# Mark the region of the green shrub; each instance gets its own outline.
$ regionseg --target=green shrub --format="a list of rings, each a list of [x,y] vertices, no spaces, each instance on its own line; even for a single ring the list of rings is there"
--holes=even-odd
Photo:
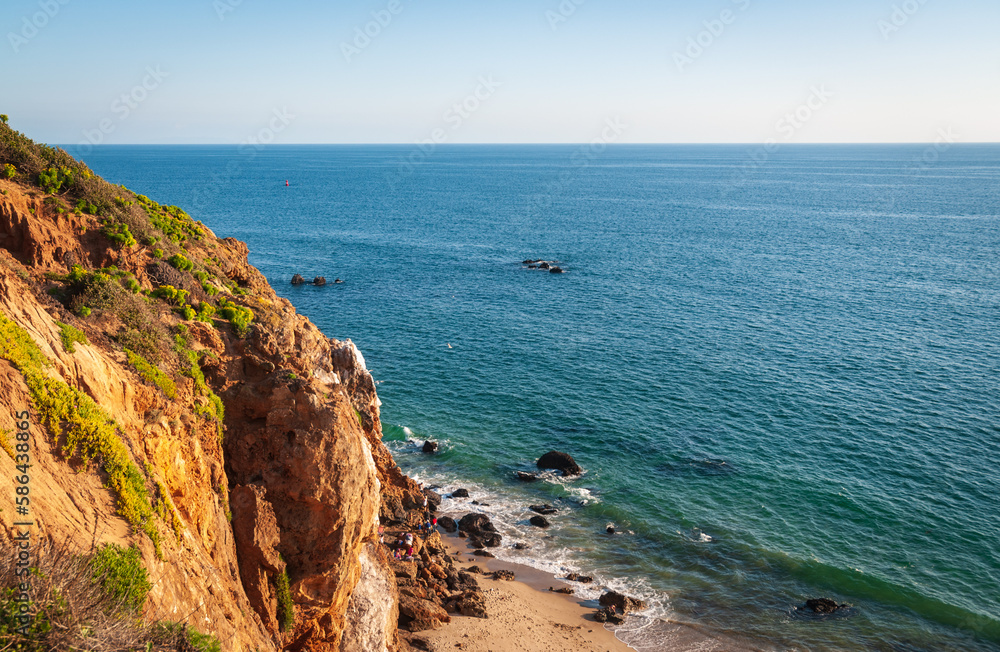
[[[91,560],[90,565],[94,581],[99,583],[112,602],[112,609],[122,613],[137,615],[141,613],[151,587],[146,570],[143,565],[140,552],[136,545],[125,548],[115,544],[107,544],[97,551]]]
[[[189,271],[193,270],[194,264],[182,254],[178,253],[170,257],[167,261],[170,265],[181,271]]]
[[[136,240],[131,233],[129,228],[125,223],[107,223],[102,229],[103,234],[112,242],[119,247],[130,247],[136,244]]]
[[[85,318],[90,316],[92,312],[88,306],[84,305],[78,308],[77,313],[80,317],[84,317]]]
[[[249,332],[249,328],[254,318],[252,310],[246,307],[241,307],[222,297],[219,301],[219,308],[218,313],[220,317],[229,321],[233,327],[235,333],[240,337],[245,337]]]
[[[187,301],[188,291],[176,288],[170,285],[162,285],[151,292],[151,296],[162,299],[171,304],[178,306],[183,306]]]
[[[197,314],[195,318],[199,321],[211,324],[216,311],[213,305],[206,302],[200,302],[198,306]]]
[[[6,114],[0,114],[0,120],[3,124],[7,124],[10,117]]]
[[[62,452],[67,459],[78,458],[84,465],[96,459],[106,475],[105,484],[116,496],[116,510],[134,528],[144,531],[153,541],[159,557],[159,533],[150,519],[153,511],[143,474],[131,460],[129,451],[118,435],[118,426],[112,418],[86,394],[48,375],[46,370],[51,364],[28,333],[14,322],[0,314],[0,358],[6,359],[22,374],[40,421],[47,429],[55,442],[63,441]]]
[[[99,212],[99,207],[92,203],[91,203],[84,199],[80,199],[77,203],[75,207],[76,211],[80,213],[86,213],[92,215],[97,215]]]
[[[161,248],[157,248],[152,251],[152,253],[153,257],[157,258],[161,258],[164,256],[164,252]]]
[[[128,290],[134,294],[141,292],[141,286],[135,278],[129,277],[125,282],[125,286]]]
[[[55,322],[60,330],[60,335],[64,350],[69,353],[75,353],[75,343],[89,344],[86,334],[72,326],[61,322]]]
[[[60,166],[58,167],[50,167],[39,174],[38,181],[39,186],[46,192],[50,194],[55,194],[61,190],[64,185],[68,188],[73,185],[75,179],[73,170],[66,166]]]
[[[289,631],[293,629],[294,625],[294,604],[291,597],[288,575],[285,570],[276,578],[277,610],[277,617],[280,631]]]
[[[158,368],[149,363],[146,359],[129,349],[125,349],[128,361],[138,372],[142,378],[158,387],[168,398],[173,399],[176,397],[176,385],[172,379]]]
[[[3,177],[9,179],[14,179],[17,175],[17,170],[15,166],[9,163],[5,163],[3,169]]]
[[[195,319],[197,313],[195,311],[190,305],[183,305],[180,310],[184,320],[189,321]]]

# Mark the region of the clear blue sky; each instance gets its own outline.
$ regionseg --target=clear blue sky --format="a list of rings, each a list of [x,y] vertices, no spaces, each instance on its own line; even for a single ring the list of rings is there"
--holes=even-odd
[[[74,144],[90,137],[108,143],[239,143],[260,133],[277,143],[410,143],[436,135],[447,142],[585,142],[602,136],[620,142],[910,142],[934,141],[943,129],[962,142],[1000,141],[1000,3],[995,0],[767,0],[214,0],[3,0],[0,10],[0,113],[10,114],[12,125],[41,141]],[[385,27],[370,24],[371,42],[352,42],[380,10]],[[618,133],[605,127],[609,119],[628,125]],[[165,73],[161,79],[148,75],[147,68]],[[797,111],[803,120],[782,118]],[[358,48],[345,55],[343,44]]]

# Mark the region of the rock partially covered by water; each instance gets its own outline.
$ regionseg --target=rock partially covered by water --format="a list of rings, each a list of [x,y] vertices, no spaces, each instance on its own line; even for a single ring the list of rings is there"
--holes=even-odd
[[[552,274],[560,274],[564,273],[564,271],[561,267],[557,266],[553,266],[548,270]]]
[[[567,580],[572,581],[583,583],[593,583],[593,576],[588,576],[580,575],[576,573],[571,573],[567,575]]]
[[[629,597],[617,592],[611,591],[604,594],[599,598],[599,602],[602,606],[609,607],[613,607],[618,614],[623,614],[635,611],[641,611],[647,608],[647,604],[643,601],[639,599]]]
[[[306,283],[304,278],[301,274],[294,274],[291,280],[291,285],[301,285]]]
[[[468,489],[460,488],[455,490],[451,493],[452,498],[468,498],[469,494]]]
[[[313,285],[318,286],[325,286],[327,283],[326,278],[322,276],[318,276],[314,278]]]
[[[529,506],[530,510],[543,515],[549,515],[556,514],[558,510],[552,506],[548,504],[544,504],[540,505],[533,505]]]
[[[502,537],[497,532],[495,527],[487,516],[484,514],[471,513],[464,516],[458,523],[459,530],[468,534],[470,544],[477,548],[484,547],[498,547],[501,543]]]
[[[560,471],[564,477],[576,476],[581,474],[583,470],[568,453],[556,451],[550,451],[542,456],[536,463],[537,468],[545,470],[549,469]]]
[[[439,443],[432,441],[428,440],[424,442],[422,448],[422,452],[428,454],[432,454],[438,451],[439,447]]]
[[[523,482],[536,482],[539,478],[538,474],[519,471],[515,473],[517,479]]]
[[[549,521],[543,516],[539,515],[535,515],[530,518],[529,521],[531,525],[542,528],[547,528],[551,525]]]
[[[834,600],[827,598],[820,598],[818,599],[810,599],[806,601],[805,606],[796,608],[797,610],[822,616],[835,615],[847,615],[853,611],[853,607],[848,604],[839,604]]]
[[[601,623],[609,622],[613,624],[622,624],[625,620],[611,607],[607,607],[599,610],[594,614],[594,619],[598,622],[603,622]]]

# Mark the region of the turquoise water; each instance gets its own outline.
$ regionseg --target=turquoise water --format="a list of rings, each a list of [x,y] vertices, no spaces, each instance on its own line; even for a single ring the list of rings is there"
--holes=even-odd
[[[618,146],[596,154],[571,146],[443,147],[412,168],[400,166],[410,147],[316,147],[237,149],[233,147],[99,147],[84,160],[108,179],[188,210],[220,235],[246,240],[255,263],[277,289],[332,337],[354,339],[379,383],[386,437],[403,469],[428,483],[470,489],[511,541],[527,541],[532,549],[502,555],[552,570],[578,569],[651,600],[650,617],[623,635],[641,650],[663,646],[661,618],[689,621],[755,648],[812,650],[1000,650],[1000,397],[1000,273],[1000,146],[955,146],[942,153],[920,146],[790,146],[753,166],[746,148],[721,146]],[[566,450],[588,471],[577,480],[519,484],[510,477],[549,449]],[[852,603],[857,612],[849,618],[810,620],[795,615],[794,606],[821,595]],[[551,502],[562,510],[545,533],[526,525],[528,503]],[[561,276],[524,269],[523,258],[557,259],[568,272]],[[326,288],[289,286],[293,273],[346,281]],[[424,437],[442,441],[444,451],[432,458],[417,452]],[[476,508],[457,498],[444,506],[459,513]],[[604,534],[610,522],[626,534]]]

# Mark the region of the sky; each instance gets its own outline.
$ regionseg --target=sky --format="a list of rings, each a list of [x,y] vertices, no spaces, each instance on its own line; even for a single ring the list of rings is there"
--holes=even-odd
[[[599,139],[609,143],[932,142],[945,138],[960,142],[1000,142],[1000,3],[995,0],[498,0],[169,0],[4,0],[0,6],[0,113],[9,114],[12,126],[39,141],[62,144],[199,143],[583,143]]]

